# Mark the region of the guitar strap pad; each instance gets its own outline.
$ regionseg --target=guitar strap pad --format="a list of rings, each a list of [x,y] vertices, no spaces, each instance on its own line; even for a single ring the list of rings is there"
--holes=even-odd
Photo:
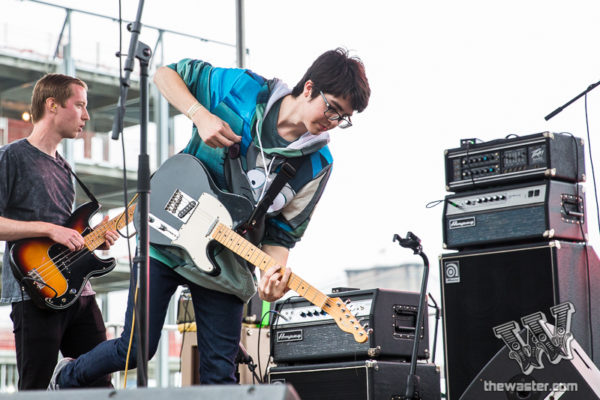
[[[288,181],[294,177],[306,157],[302,156],[288,159],[282,164],[278,173],[266,192],[264,196],[255,207],[253,212],[248,221],[242,228],[252,233],[250,241],[255,244],[262,238],[262,234],[264,230],[264,218],[268,209],[271,205],[278,194]],[[251,188],[242,166],[241,157],[239,157],[239,149],[234,148],[239,144],[230,147],[225,162],[225,174],[230,186],[231,191],[247,198],[254,203],[254,199]]]
[[[87,187],[74,172],[71,168],[68,168],[70,173],[72,174],[83,190],[91,201],[97,204],[99,204],[98,200],[95,197]]]

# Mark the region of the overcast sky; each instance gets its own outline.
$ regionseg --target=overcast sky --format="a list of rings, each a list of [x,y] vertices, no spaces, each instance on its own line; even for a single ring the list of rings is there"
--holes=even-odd
[[[597,1],[515,0],[492,1],[470,0],[389,1],[319,0],[290,1],[247,0],[245,7],[246,44],[250,53],[246,66],[268,78],[279,77],[293,86],[314,59],[325,50],[344,46],[363,59],[373,93],[368,109],[353,118],[353,129],[332,131],[331,148],[335,159],[334,172],[304,239],[292,252],[288,263],[296,273],[323,290],[344,283],[344,269],[420,261],[419,257],[391,242],[393,234],[411,231],[420,237],[432,265],[430,288],[439,287],[437,259],[442,252],[442,205],[428,210],[425,205],[446,195],[443,150],[458,147],[460,138],[498,139],[510,134],[524,135],[544,131],[567,131],[586,140],[588,226],[592,245],[598,248],[598,231],[585,126],[583,98],[547,123],[543,117],[600,79],[600,5]],[[142,23],[235,44],[235,1],[146,0]],[[14,0],[0,0],[1,20],[20,27],[26,46],[56,46],[52,39],[60,30],[65,13],[45,6]],[[102,58],[104,64],[117,63],[113,55],[118,48],[116,24],[106,22],[101,26],[83,17],[73,17],[74,45],[83,53]],[[234,66],[236,53],[232,47],[185,40],[167,35],[164,57],[167,63],[186,57],[206,59],[220,66]],[[118,1],[56,0],[55,3],[117,17]],[[597,132],[600,128],[600,89],[590,93],[588,101],[593,155],[600,151]],[[134,20],[137,1],[124,0],[123,18]],[[153,46],[157,35],[144,27],[140,38]],[[189,122],[175,133],[181,144],[189,137]],[[124,49],[129,43],[129,34],[124,37]]]

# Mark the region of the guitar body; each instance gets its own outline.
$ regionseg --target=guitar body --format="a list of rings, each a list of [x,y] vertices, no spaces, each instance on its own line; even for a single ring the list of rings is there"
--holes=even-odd
[[[248,219],[254,209],[251,202],[243,196],[225,193],[218,189],[201,161],[190,155],[178,154],[168,159],[156,172],[152,177],[148,222],[150,244],[177,248],[187,253],[199,271],[214,276],[220,274],[220,268],[212,256],[215,246],[223,246],[236,255],[264,271],[278,264],[273,258],[248,241],[235,230]],[[291,273],[287,286],[319,307],[334,318],[335,323],[344,331],[353,335],[356,341],[362,343],[368,339],[368,335],[348,308],[348,304],[339,298],[329,298],[295,274]],[[134,223],[139,231],[140,216],[137,211]]]
[[[40,306],[57,310],[65,309],[76,301],[89,278],[103,275],[113,270],[116,264],[114,258],[104,259],[99,258],[85,247],[79,251],[72,252],[66,247],[55,242],[48,238],[33,238],[16,241],[10,251],[10,263],[15,277],[26,286],[33,301]],[[76,230],[84,236],[91,231],[88,224],[90,218],[100,207],[97,203],[89,202],[79,207],[68,220],[65,226]]]
[[[220,268],[212,257],[212,249],[216,244],[209,235],[216,222],[222,223],[233,229],[237,229],[251,215],[253,207],[250,201],[243,196],[222,192],[214,183],[208,172],[199,159],[187,154],[177,154],[166,161],[151,177],[151,191],[149,211],[149,240],[151,244],[180,248],[188,254],[199,271],[214,276],[220,274]],[[139,208],[133,221],[139,231]]]

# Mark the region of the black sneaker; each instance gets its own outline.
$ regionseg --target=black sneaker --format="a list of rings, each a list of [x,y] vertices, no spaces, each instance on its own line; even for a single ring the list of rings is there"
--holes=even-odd
[[[59,386],[57,382],[60,371],[69,363],[73,361],[74,361],[74,359],[69,357],[65,357],[58,361],[56,365],[52,375],[51,380],[47,388],[48,391],[60,390]]]

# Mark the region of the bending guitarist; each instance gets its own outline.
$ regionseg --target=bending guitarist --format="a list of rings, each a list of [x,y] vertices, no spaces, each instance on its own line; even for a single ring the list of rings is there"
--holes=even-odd
[[[94,292],[88,282],[81,296],[71,307],[61,311],[43,310],[36,306],[14,277],[9,262],[9,246],[11,242],[20,239],[36,237],[46,237],[75,251],[83,248],[84,240],[77,231],[62,226],[70,216],[75,194],[69,165],[56,149],[63,139],[73,139],[82,134],[86,121],[90,119],[87,110],[87,86],[82,80],[59,74],[48,74],[38,81],[33,89],[31,112],[34,130],[27,138],[18,140],[0,148],[0,240],[7,241],[2,266],[2,302],[12,304],[11,318],[13,322],[16,347],[17,366],[19,375],[19,390],[45,389],[50,381],[60,351],[64,356],[75,357],[84,353],[106,339],[106,332],[101,313],[96,302]],[[115,231],[108,231],[105,236],[106,241],[103,248],[108,249],[119,236]],[[88,383],[92,386],[110,386],[108,375]]]
[[[202,160],[219,189],[247,196],[254,205],[261,199],[272,179],[286,159],[297,157],[306,158],[294,176],[274,199],[261,226],[252,230],[253,242],[280,264],[262,273],[258,286],[246,264],[226,249],[215,255],[222,272],[217,276],[190,274],[185,268],[191,260],[171,249],[153,247],[150,260],[149,349],[151,357],[155,353],[170,299],[179,285],[187,285],[191,291],[196,320],[201,384],[234,383],[235,359],[240,338],[243,304],[258,290],[262,300],[275,301],[285,294],[291,270],[285,267],[289,250],[302,236],[330,175],[332,158],[327,146],[330,129],[351,127],[351,114],[366,108],[371,93],[362,62],[342,49],[335,49],[319,56],[294,88],[290,89],[279,79],[268,80],[248,70],[217,68],[204,61],[185,59],[157,71],[153,81],[169,102],[193,122],[192,137],[183,151]],[[131,289],[123,334],[120,338],[101,344],[88,354],[56,368],[58,388],[79,387],[104,374],[124,368],[130,329],[133,298]],[[136,365],[136,356],[132,352],[128,365]]]

